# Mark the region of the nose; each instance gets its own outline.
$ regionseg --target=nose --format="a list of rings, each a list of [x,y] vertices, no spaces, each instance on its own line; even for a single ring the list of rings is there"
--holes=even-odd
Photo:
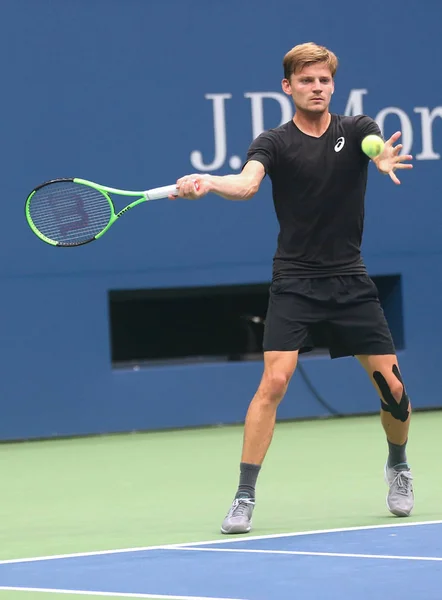
[[[315,93],[321,94],[323,90],[322,91],[322,86],[319,79],[314,82],[313,91]]]

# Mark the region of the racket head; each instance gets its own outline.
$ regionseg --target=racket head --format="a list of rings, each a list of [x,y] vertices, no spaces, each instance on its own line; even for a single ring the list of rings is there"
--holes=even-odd
[[[32,231],[43,241],[51,245],[61,247],[72,247],[82,245],[93,241],[107,230],[115,219],[115,212],[113,203],[107,193],[91,182],[84,180],[78,181],[74,178],[61,178],[45,182],[34,188],[27,198],[25,206],[25,213],[27,221]]]

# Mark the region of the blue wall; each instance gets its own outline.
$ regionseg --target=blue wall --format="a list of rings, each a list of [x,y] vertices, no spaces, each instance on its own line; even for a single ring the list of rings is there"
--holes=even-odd
[[[0,340],[2,376],[0,439],[79,434],[241,421],[263,370],[260,362],[157,367],[136,371],[112,370],[110,355],[108,290],[268,282],[277,233],[268,180],[251,203],[230,203],[212,195],[199,202],[153,202],[127,214],[101,241],[73,250],[58,250],[41,243],[26,226],[23,209],[26,195],[38,183],[56,177],[79,176],[115,187],[141,189],[174,183],[179,176],[199,170],[221,174],[237,171],[232,155],[242,159],[253,136],[291,116],[280,90],[282,56],[292,45],[311,40],[330,46],[341,60],[332,109],[336,112],[363,112],[376,118],[388,136],[401,127],[407,145],[416,158],[414,171],[404,174],[398,188],[370,168],[364,253],[371,275],[402,274],[406,346],[399,358],[415,407],[440,406],[440,346],[442,323],[439,307],[442,300],[441,235],[442,74],[441,3],[428,4],[426,10],[408,0],[399,5],[375,1],[365,5],[346,0],[308,4],[284,0],[264,1],[200,0],[3,0],[0,42],[2,61],[2,203],[1,268],[2,302]],[[378,400],[360,367],[351,359],[306,358],[303,364],[317,387],[339,410],[350,412],[378,411]],[[323,414],[300,377],[295,377],[279,413],[280,419]],[[259,96],[265,93],[275,96],[263,100],[263,120],[259,119]],[[213,106],[217,105],[218,125],[214,132]],[[226,135],[226,156],[222,151],[222,134]],[[215,157],[214,137],[221,147]]]

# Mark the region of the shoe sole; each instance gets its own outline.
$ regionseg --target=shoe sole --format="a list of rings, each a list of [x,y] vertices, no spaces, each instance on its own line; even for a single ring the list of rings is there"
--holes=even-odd
[[[390,513],[398,517],[406,517],[410,516],[413,509],[407,512],[408,511],[392,510],[388,502],[388,494],[387,492],[386,501],[386,505]],[[385,463],[384,470],[384,478],[385,482],[389,487],[389,484],[387,476],[387,466]]]
[[[251,529],[252,525],[251,521],[247,529],[235,530],[235,528],[232,528],[234,529],[228,531],[224,529],[221,526],[221,533],[228,535],[231,534],[238,534],[249,533]]]

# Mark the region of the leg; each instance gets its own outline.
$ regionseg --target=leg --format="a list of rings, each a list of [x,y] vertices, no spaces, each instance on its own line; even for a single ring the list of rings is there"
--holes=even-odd
[[[358,359],[367,372],[381,400],[381,422],[386,434],[389,450],[389,454],[385,470],[386,479],[390,489],[387,498],[387,506],[392,513],[398,516],[409,516],[414,504],[414,498],[411,472],[407,462],[406,451],[411,414],[411,405],[400,373],[397,359],[394,354],[388,355],[357,355]]]
[[[251,520],[255,502],[255,487],[258,475],[272,439],[275,425],[277,409],[286,392],[290,380],[296,368],[299,350],[308,336],[309,324],[315,319],[320,320],[316,306],[312,306],[311,295],[311,282],[307,279],[290,278],[273,281],[270,290],[269,302],[265,322],[263,342],[264,358],[264,370],[260,384],[249,406],[246,416],[241,460],[239,485],[233,503],[222,524],[221,533],[245,533],[251,530]]]
[[[285,394],[290,380],[296,368],[299,351],[283,352],[272,351],[264,353],[264,372],[258,389],[249,406],[245,422],[244,438],[242,456],[242,462],[261,466],[272,440],[278,406]]]
[[[401,446],[405,445],[408,439],[408,434],[411,416],[411,405],[401,378],[397,359],[395,355],[381,355],[373,356],[359,355],[357,358],[367,372],[381,400],[381,422],[387,437],[387,440],[393,444]],[[392,406],[393,399],[397,407]]]
[[[378,291],[372,280],[366,275],[354,277],[344,277],[337,287],[335,295],[337,308],[332,316],[332,357],[345,356],[356,356],[367,372],[381,400],[381,421],[386,434],[389,448],[389,455],[385,470],[385,477],[389,486],[387,504],[389,511],[398,516],[408,516],[411,512],[414,502],[411,473],[407,461],[405,452],[410,422],[411,408],[406,390],[400,373],[392,336],[378,297]]]
[[[245,422],[242,456],[240,466],[240,480],[235,499],[221,527],[222,533],[247,533],[251,528],[251,519],[255,502],[255,485],[261,466],[271,442],[275,425],[277,409],[286,392],[288,385],[297,365],[298,351],[269,351],[264,353],[264,370],[260,385],[249,406]]]

